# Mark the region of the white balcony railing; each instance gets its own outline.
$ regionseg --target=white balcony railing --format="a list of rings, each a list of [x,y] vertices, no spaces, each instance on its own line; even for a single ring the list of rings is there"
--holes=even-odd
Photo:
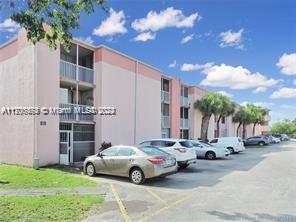
[[[170,99],[170,95],[169,92],[165,91],[161,91],[161,96],[162,102],[169,103]]]
[[[61,60],[60,61],[60,75],[63,77],[70,79],[76,80],[76,65],[72,63]]]
[[[181,104],[181,106],[185,107],[189,107],[189,98],[187,97],[181,96],[180,102]]]
[[[91,121],[94,119],[94,115],[90,114],[87,114],[87,108],[92,108],[92,107],[84,105],[71,104],[67,104],[61,103],[63,104],[59,104],[59,107],[63,109],[63,111],[60,115],[60,120],[63,121]]]
[[[188,119],[181,118],[180,124],[180,128],[183,129],[188,129],[189,127],[189,123]]]
[[[170,128],[170,116],[162,116],[161,119],[161,124],[162,128]]]
[[[77,74],[77,65],[63,60],[60,60],[60,75],[65,78],[82,81],[94,84],[94,70],[86,67],[80,66],[78,66],[78,77]]]

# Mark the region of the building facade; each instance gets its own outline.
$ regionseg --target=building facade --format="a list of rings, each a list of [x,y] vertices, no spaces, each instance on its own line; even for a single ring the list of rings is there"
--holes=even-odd
[[[0,162],[32,166],[41,166],[60,163],[65,164],[82,161],[85,156],[93,154],[98,151],[103,141],[115,144],[126,144],[133,145],[147,139],[164,137],[181,138],[200,138],[201,113],[193,108],[193,103],[208,92],[200,88],[189,86],[172,77],[166,76],[159,69],[105,46],[95,47],[76,40],[72,41],[71,51],[67,52],[61,47],[54,51],[50,51],[44,41],[34,45],[27,42],[25,30],[21,30],[16,38],[1,46],[0,52],[0,103],[1,107],[37,107],[52,111],[57,107],[72,111],[64,114],[43,112],[35,115],[16,115],[5,113],[0,114]],[[116,115],[108,116],[85,114],[92,107],[115,107]],[[229,116],[220,123],[226,126],[220,126],[221,134],[226,136],[235,135],[236,129]],[[209,128],[209,139],[214,138],[215,123],[212,117]],[[257,129],[258,134],[266,128],[261,126]],[[81,112],[71,112],[77,109]]]

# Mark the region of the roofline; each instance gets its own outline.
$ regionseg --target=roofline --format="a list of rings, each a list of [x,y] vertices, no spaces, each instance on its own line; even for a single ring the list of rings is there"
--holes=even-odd
[[[105,45],[101,44],[102,45],[99,45],[95,47],[96,49],[100,48],[104,48],[116,53],[130,59],[142,64],[157,71],[161,73],[163,73],[161,69],[160,71],[160,69],[146,63],[142,61],[128,55],[118,51]]]
[[[19,38],[16,36],[12,38],[0,45],[0,49],[3,48],[13,42],[17,40]]]

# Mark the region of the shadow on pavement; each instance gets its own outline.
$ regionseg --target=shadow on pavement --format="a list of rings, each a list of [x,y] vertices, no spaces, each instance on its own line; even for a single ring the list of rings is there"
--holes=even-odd
[[[274,215],[263,213],[256,213],[252,215],[250,214],[234,212],[236,213],[228,213],[217,211],[211,211],[207,214],[218,217],[220,220],[225,221],[239,221],[256,222],[269,221],[267,222],[292,221],[296,221],[296,216],[294,215],[286,214]]]

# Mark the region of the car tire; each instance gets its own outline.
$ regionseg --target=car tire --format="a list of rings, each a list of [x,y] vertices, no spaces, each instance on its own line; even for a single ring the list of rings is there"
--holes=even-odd
[[[261,147],[265,145],[266,144],[262,141],[257,144]]]
[[[205,156],[207,158],[205,159],[212,160],[216,159],[216,154],[214,152],[210,151],[208,152],[207,152]]]
[[[186,163],[181,163],[177,165],[182,169],[185,169],[190,165]]]
[[[231,147],[227,147],[227,148],[230,152],[230,154],[234,154],[234,149]]]
[[[144,173],[143,172],[140,168],[136,167],[137,168],[133,168],[130,172],[130,179],[132,183],[139,185],[144,183],[145,179]]]
[[[95,176],[96,174],[95,168],[93,164],[92,163],[88,163],[86,166],[86,174],[91,177]]]

